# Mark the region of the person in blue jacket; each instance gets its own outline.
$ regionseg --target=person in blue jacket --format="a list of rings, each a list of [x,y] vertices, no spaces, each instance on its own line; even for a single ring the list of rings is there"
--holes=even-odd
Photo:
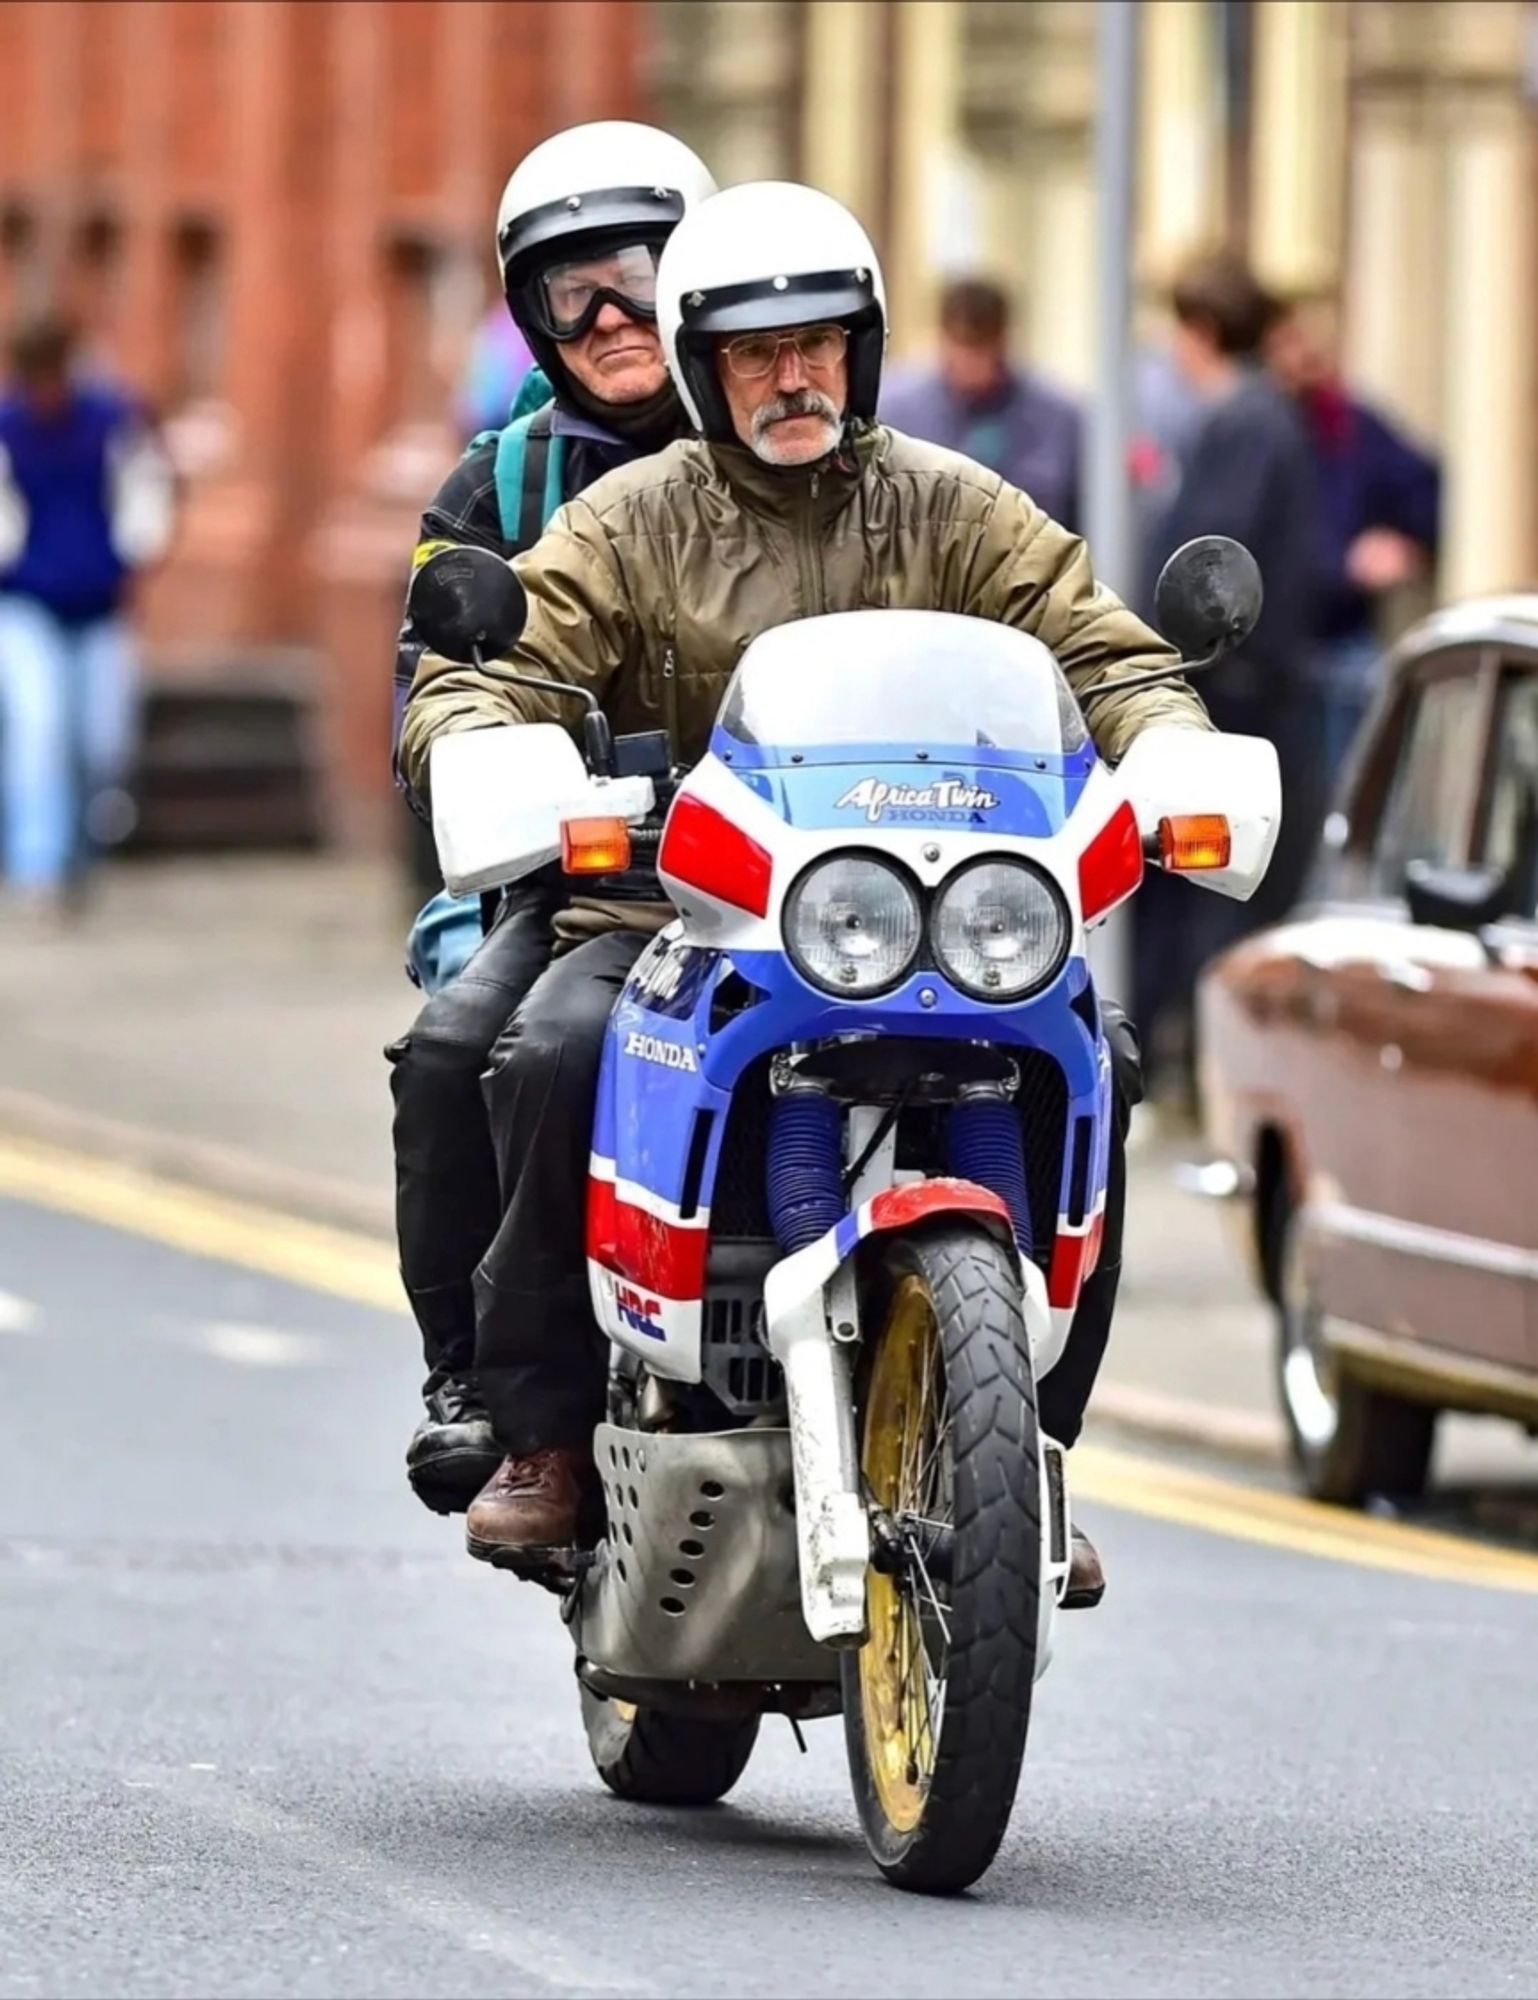
[[[666,132],[640,124],[608,120],[563,131],[531,151],[507,182],[497,221],[497,246],[508,310],[536,360],[503,430],[478,436],[422,515],[413,569],[444,547],[475,544],[509,558],[537,541],[549,516],[604,473],[663,447],[688,428],[655,329],[655,268],[663,244],[687,208],[715,190],[714,180],[692,151]],[[430,996],[408,1034],[391,1047],[398,1245],[402,1277],[424,1344],[426,1414],[407,1447],[407,1477],[423,1502],[438,1513],[462,1512],[503,1462],[473,1372],[479,1266],[503,1215],[498,1173],[481,1085],[492,1043],[551,956],[551,919],[564,885],[547,870],[504,894],[484,935],[482,899],[436,895],[417,918],[407,955],[411,971]],[[408,614],[397,645],[396,727],[422,647]]]
[[[51,314],[23,321],[7,340],[9,384],[0,401],[0,827],[4,875],[14,890],[39,907],[58,906],[79,882],[91,847],[124,834],[133,816],[127,790],[134,744],[137,672],[128,609],[134,573],[163,554],[173,529],[174,484],[168,461],[144,409],[114,386],[77,377],[75,332],[64,318]]]
[[[1317,492],[1315,630],[1304,673],[1318,725],[1319,763],[1316,817],[1322,814],[1378,687],[1384,648],[1380,614],[1387,596],[1428,578],[1436,561],[1441,529],[1441,482],[1439,462],[1379,410],[1352,392],[1341,378],[1328,303],[1318,298],[1291,303],[1270,331],[1265,349],[1270,369],[1296,400],[1313,448]]]

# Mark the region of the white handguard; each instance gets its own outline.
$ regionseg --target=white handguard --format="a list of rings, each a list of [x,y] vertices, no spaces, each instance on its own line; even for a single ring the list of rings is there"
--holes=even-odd
[[[1278,839],[1282,807],[1279,763],[1274,745],[1262,737],[1214,733],[1165,723],[1141,731],[1115,772],[1133,808],[1144,841],[1158,846],[1161,822],[1211,816],[1227,820],[1230,858],[1223,867],[1200,866],[1181,870],[1190,880],[1238,900],[1249,900],[1264,878]]]
[[[572,737],[556,723],[531,723],[452,732],[436,739],[430,750],[430,786],[435,841],[445,883],[452,894],[463,895],[512,883],[555,860],[562,851],[562,821],[582,817],[643,820],[656,802],[651,778],[595,779],[589,775]]]

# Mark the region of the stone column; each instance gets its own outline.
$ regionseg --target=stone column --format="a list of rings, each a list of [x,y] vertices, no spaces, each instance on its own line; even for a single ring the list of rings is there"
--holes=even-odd
[[[895,353],[922,350],[932,342],[938,270],[943,260],[948,204],[958,194],[964,171],[960,140],[960,110],[963,9],[947,0],[895,0],[891,111],[892,205],[889,238],[883,249]]]
[[[1460,69],[1446,104],[1446,260],[1443,285],[1445,340],[1442,389],[1446,490],[1441,588],[1446,597],[1531,585],[1534,564],[1535,380],[1534,133],[1523,84],[1527,11],[1522,5],[1458,5],[1456,39]]]
[[[1363,66],[1356,82],[1350,153],[1350,222],[1344,278],[1345,363],[1348,377],[1359,390],[1429,438],[1440,428],[1444,266],[1441,149],[1434,121],[1431,79],[1406,66],[1386,73]]]
[[[1025,309],[1024,346],[1032,361],[1057,383],[1084,392],[1092,386],[1095,316],[1094,245],[1097,222],[1093,154],[1096,6],[1059,4],[1038,9],[1028,60],[1030,125],[1021,179],[1028,198],[1014,210]]]
[[[878,229],[882,154],[880,87],[883,45],[881,0],[813,0],[807,11],[803,53],[802,178],[846,204],[873,233]]]
[[[1201,0],[1146,0],[1141,9],[1142,69],[1138,237],[1138,275],[1145,292],[1161,293],[1187,253],[1216,242],[1222,233],[1225,204],[1225,166],[1216,26],[1212,10]],[[1257,13],[1278,11],[1262,6]]]
[[[1254,124],[1250,182],[1250,252],[1262,280],[1288,293],[1330,289],[1337,283],[1344,231],[1347,58],[1347,16],[1339,0],[1294,0],[1286,6],[1264,5],[1254,8]]]

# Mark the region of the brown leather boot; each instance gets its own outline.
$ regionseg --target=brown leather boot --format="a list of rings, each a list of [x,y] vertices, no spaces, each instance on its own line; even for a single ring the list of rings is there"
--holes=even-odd
[[[1105,1577],[1101,1560],[1094,1546],[1082,1531],[1075,1527],[1071,1530],[1070,1571],[1061,1605],[1064,1610],[1096,1607],[1102,1599],[1105,1591]]]
[[[537,1451],[520,1457],[508,1457],[471,1504],[466,1515],[466,1542],[471,1556],[505,1568],[537,1568],[554,1556],[569,1552],[580,1544],[595,1480],[591,1450],[558,1448]]]

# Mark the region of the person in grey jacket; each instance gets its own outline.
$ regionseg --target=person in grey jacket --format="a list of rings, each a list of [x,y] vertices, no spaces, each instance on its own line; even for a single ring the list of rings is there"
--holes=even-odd
[[[1031,496],[1046,513],[1075,533],[1081,529],[1080,486],[1081,423],[1077,407],[1033,372],[1011,360],[1009,299],[996,284],[974,277],[949,282],[941,295],[938,357],[933,367],[895,371],[881,399],[881,421],[906,434],[953,449],[982,464]]]
[[[1215,897],[1181,898],[1168,878],[1151,879],[1136,908],[1135,1012],[1146,1030],[1154,1082],[1177,1081],[1188,1094],[1193,1086],[1192,997],[1201,966],[1245,932],[1280,918],[1296,898],[1306,865],[1308,813],[1298,809],[1309,788],[1315,729],[1305,675],[1315,641],[1317,486],[1313,448],[1297,406],[1262,365],[1262,345],[1281,308],[1238,257],[1222,251],[1196,256],[1178,274],[1170,295],[1175,327],[1172,357],[1181,378],[1200,401],[1163,503],[1155,509],[1143,551],[1141,604],[1151,608],[1159,569],[1176,548],[1200,534],[1226,534],[1244,543],[1259,564],[1265,591],[1261,617],[1248,641],[1203,682],[1203,697],[1219,729],[1269,738],[1278,750],[1287,805],[1278,851],[1261,891],[1246,905]]]

